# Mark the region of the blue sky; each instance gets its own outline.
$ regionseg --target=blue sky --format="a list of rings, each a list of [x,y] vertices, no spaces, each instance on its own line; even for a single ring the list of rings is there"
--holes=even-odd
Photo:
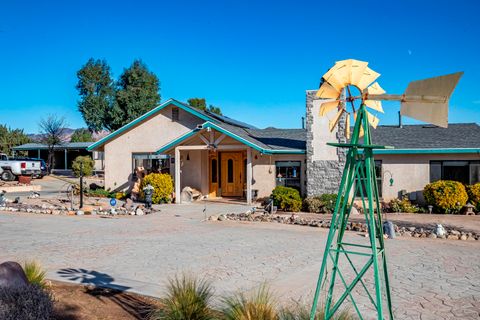
[[[475,1],[301,1],[77,1],[14,1],[0,0],[0,122],[15,128],[24,128],[28,132],[38,132],[38,119],[48,113],[65,116],[71,127],[82,127],[84,123],[77,109],[76,72],[90,57],[107,59],[116,78],[136,58],[141,58],[160,79],[162,101],[172,97],[183,101],[191,97],[205,97],[208,102],[221,107],[225,114],[261,127],[272,126],[290,128],[300,127],[305,110],[305,90],[317,88],[322,75],[335,61],[350,58],[369,61],[371,68],[381,73],[379,83],[390,93],[402,93],[410,81],[458,71],[465,72],[451,100],[450,122],[480,122],[480,26],[478,22],[479,2]],[[382,124],[396,123],[398,104],[390,104],[385,115],[381,115]]]

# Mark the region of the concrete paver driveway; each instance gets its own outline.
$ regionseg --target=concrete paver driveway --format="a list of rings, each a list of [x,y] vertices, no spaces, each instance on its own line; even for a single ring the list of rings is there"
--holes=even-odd
[[[0,213],[0,261],[34,259],[39,260],[48,270],[49,278],[113,286],[152,295],[161,295],[166,281],[169,277],[184,271],[213,279],[217,294],[239,290],[248,290],[267,280],[281,300],[300,299],[310,302],[318,273],[327,233],[324,229],[269,223],[204,222],[203,205],[171,205],[162,207],[162,212],[153,215],[115,218],[57,216],[24,214]],[[398,319],[478,319],[480,315],[480,241],[456,241],[404,238],[387,241],[395,313]],[[222,212],[245,211],[245,207],[231,205],[209,204],[206,211],[208,215]],[[348,241],[358,241],[361,237],[354,233],[347,233]]]

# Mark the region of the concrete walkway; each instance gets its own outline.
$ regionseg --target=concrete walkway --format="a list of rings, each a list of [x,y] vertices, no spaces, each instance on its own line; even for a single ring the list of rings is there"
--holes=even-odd
[[[204,204],[162,206],[162,212],[148,216],[133,216],[114,218],[63,216],[0,213],[0,261],[13,260],[37,259],[46,267],[52,279],[110,286],[155,296],[161,296],[167,279],[182,272],[189,272],[212,279],[218,296],[238,290],[250,290],[266,280],[282,302],[301,299],[309,303],[312,297],[328,229],[324,229],[269,223],[213,222],[202,221],[206,215],[246,211],[246,206],[208,203],[204,214]],[[478,241],[471,242],[405,238],[387,241],[395,313],[398,319],[478,319],[480,314],[480,246]],[[348,241],[366,241],[351,231],[347,236]],[[358,299],[363,302],[366,298],[359,290]]]

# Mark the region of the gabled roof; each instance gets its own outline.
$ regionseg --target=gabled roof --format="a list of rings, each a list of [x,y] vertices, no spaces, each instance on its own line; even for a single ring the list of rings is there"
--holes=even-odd
[[[373,144],[395,147],[394,149],[376,150],[373,153],[382,154],[394,154],[459,153],[480,153],[480,126],[475,123],[451,123],[447,128],[443,128],[432,125],[403,125],[402,127],[396,126],[383,125],[371,130]]]
[[[163,109],[169,105],[173,105],[182,109],[196,116],[205,121],[217,121],[212,116],[205,112],[201,110],[192,107],[188,105],[174,99],[168,99],[168,100],[146,113],[115,131],[106,136],[98,141],[90,145],[87,150],[91,151],[103,145],[109,141],[135,126],[139,124],[150,117],[156,114]]]
[[[305,154],[305,130],[301,129],[247,129],[222,122],[214,123],[207,121],[202,125],[183,135],[174,140],[157,150],[157,154],[163,153],[171,149],[177,145],[191,137],[203,129],[210,128],[223,133],[228,136],[264,154]]]

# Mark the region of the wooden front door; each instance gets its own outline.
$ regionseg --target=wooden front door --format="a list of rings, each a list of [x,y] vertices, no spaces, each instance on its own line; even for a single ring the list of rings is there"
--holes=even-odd
[[[243,195],[243,180],[244,172],[242,164],[243,160],[242,152],[222,152],[221,157],[221,190],[222,196],[230,196],[235,197]]]
[[[219,173],[218,158],[216,153],[214,153],[209,156],[209,197],[211,198],[215,198],[219,195],[217,195],[219,184]]]

